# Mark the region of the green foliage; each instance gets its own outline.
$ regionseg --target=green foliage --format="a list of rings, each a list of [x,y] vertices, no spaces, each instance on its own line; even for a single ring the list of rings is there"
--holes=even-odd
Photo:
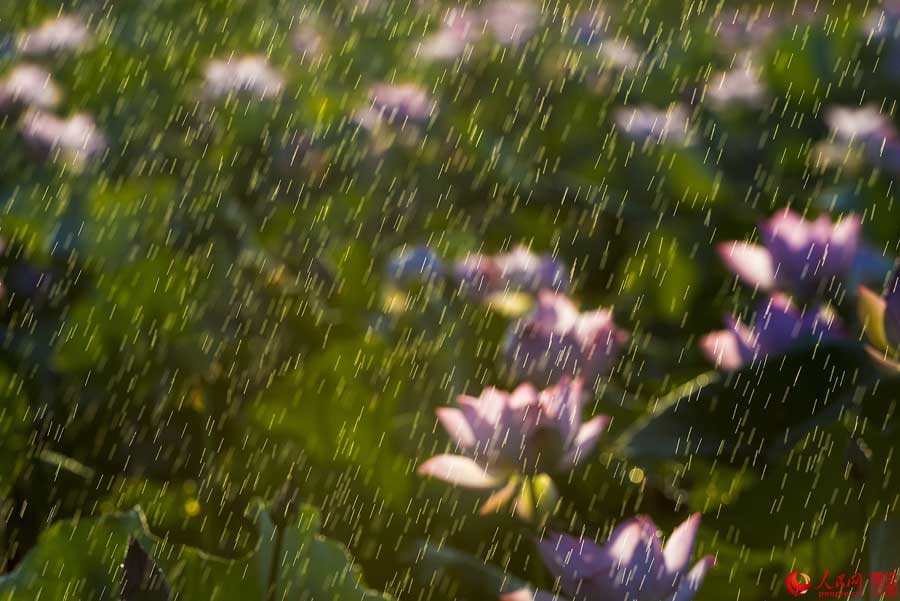
[[[150,552],[170,583],[174,598],[202,598],[219,600],[300,598],[305,599],[388,599],[362,586],[358,572],[343,548],[319,535],[319,518],[316,510],[305,506],[284,528],[275,527],[268,513],[259,506],[256,517],[256,550],[248,557],[232,560],[216,558],[193,548],[174,545],[150,535],[143,512],[139,509],[92,519],[77,519],[58,523],[43,533],[35,547],[14,571],[0,578],[0,593],[6,599],[64,598],[74,594],[79,598],[97,600],[118,598],[122,576],[122,563],[132,537]]]

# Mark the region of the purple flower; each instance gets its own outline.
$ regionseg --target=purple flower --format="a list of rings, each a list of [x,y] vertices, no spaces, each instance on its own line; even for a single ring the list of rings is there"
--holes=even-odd
[[[470,254],[453,264],[453,277],[458,283],[463,293],[476,298],[486,298],[502,290],[503,286],[498,265],[493,257],[480,254]]]
[[[857,254],[861,221],[858,216],[851,214],[834,223],[824,214],[814,221],[808,221],[792,211],[786,209],[774,216],[760,226],[762,246],[735,241],[720,245],[718,249],[721,257],[731,271],[749,285],[765,290],[790,290],[807,295],[817,292],[820,288],[829,286],[833,280],[842,280],[852,267]]]
[[[870,11],[864,20],[864,29],[867,35],[877,40],[890,39],[896,35],[898,24],[900,24],[900,2],[888,0],[884,0],[877,8]]]
[[[722,41],[724,46],[730,49],[748,48],[753,49],[761,47],[783,25],[784,19],[779,15],[766,11],[757,11],[753,13],[746,11],[742,13],[738,8],[732,13],[723,12],[715,25],[715,33]]]
[[[797,309],[786,296],[778,294],[758,306],[751,325],[743,325],[730,315],[725,318],[727,329],[708,334],[701,339],[700,346],[707,358],[719,368],[728,371],[740,369],[757,360],[784,355],[797,349],[844,339],[842,328],[837,318],[830,312],[820,308],[803,311]]]
[[[825,165],[853,165],[864,161],[874,166],[878,166],[891,171],[900,170],[900,136],[890,117],[881,113],[873,104],[857,108],[841,107],[832,107],[826,112],[825,119],[831,133],[830,138],[819,142],[816,146],[819,158]]]
[[[391,258],[386,267],[386,272],[389,278],[397,284],[404,285],[417,281],[426,281],[443,273],[444,267],[441,261],[431,249],[426,246],[414,246],[395,253]]]
[[[511,326],[507,333],[504,353],[513,373],[546,381],[556,380],[563,374],[582,375],[592,381],[608,373],[614,365],[628,337],[627,333],[615,327],[611,310],[601,309],[580,314],[569,298],[562,294],[544,290],[539,293],[537,307],[528,315]]]
[[[549,255],[536,255],[524,246],[518,246],[510,252],[499,255],[495,258],[502,279],[509,289],[527,291],[535,294],[542,289],[549,289],[558,290],[566,288],[568,284],[568,277],[566,267]]]
[[[637,67],[641,60],[641,55],[637,48],[626,40],[608,39],[601,43],[599,50],[600,55],[606,62],[606,64],[620,69],[633,69]]]
[[[68,14],[51,20],[47,20],[37,27],[21,34],[17,41],[17,48],[23,55],[41,56],[60,52],[77,50],[86,46],[90,40],[90,32],[80,18]]]
[[[881,147],[885,141],[896,138],[896,130],[890,118],[880,112],[878,108],[872,105],[857,108],[845,107],[833,107],[828,109],[825,116],[825,120],[832,134],[837,141],[847,144],[858,142],[877,148]]]
[[[307,24],[298,26],[292,36],[292,45],[294,49],[301,57],[308,58],[314,58],[320,56],[325,47],[325,40],[319,31],[311,25]]]
[[[527,0],[495,0],[485,7],[482,13],[487,26],[492,33],[497,42],[503,45],[516,46],[521,44],[529,38],[537,25],[541,15],[539,8]]]
[[[538,549],[546,565],[558,580],[563,591],[575,601],[690,601],[698,591],[707,572],[716,562],[713,556],[704,556],[691,569],[690,563],[701,518],[700,514],[694,514],[676,528],[664,545],[653,521],[647,517],[639,517],[628,520],[615,529],[605,544],[601,546],[584,537],[577,538],[566,534],[551,533],[546,539],[538,541]],[[543,592],[519,591],[504,597],[504,601],[549,601],[555,596]]]
[[[767,97],[765,88],[749,64],[730,71],[719,73],[713,77],[706,91],[706,97],[715,109],[724,109],[734,107],[757,107],[764,103]]]
[[[77,169],[103,154],[107,147],[106,137],[97,127],[93,119],[88,114],[76,114],[64,120],[51,114],[39,111],[31,111],[24,116],[20,125],[20,131],[27,144],[42,157],[57,156],[72,167]]]
[[[59,88],[48,71],[41,67],[29,64],[15,66],[0,83],[0,113],[6,112],[14,107],[28,107],[42,109],[53,109],[60,101],[62,94]]]
[[[688,113],[684,107],[678,104],[672,104],[665,110],[660,110],[654,107],[647,105],[636,107],[622,107],[615,112],[614,117],[617,127],[626,136],[636,141],[641,142],[684,144],[688,143],[690,138]]]
[[[599,13],[584,13],[575,19],[572,27],[574,40],[576,44],[596,49],[598,56],[603,58],[608,65],[622,69],[633,69],[640,63],[640,52],[626,39],[612,39],[606,35],[609,24],[608,17],[604,12]]]
[[[454,276],[465,293],[475,296],[484,297],[505,291],[535,294],[543,289],[562,290],[568,286],[568,276],[566,267],[560,262],[549,255],[536,255],[524,246],[518,246],[510,252],[491,256],[476,254],[468,255],[454,265]]]
[[[435,112],[436,104],[426,90],[419,85],[411,83],[395,84],[380,83],[372,86],[369,91],[370,105],[357,114],[356,119],[365,129],[374,130],[383,122],[398,125],[402,127],[408,123],[414,125],[425,125]]]
[[[462,455],[445,454],[432,457],[419,467],[418,473],[438,478],[456,485],[472,488],[492,488],[516,473],[530,476],[542,473],[554,473],[570,469],[591,452],[608,422],[608,417],[600,416],[582,424],[584,397],[582,379],[565,379],[555,386],[539,392],[531,384],[523,384],[510,393],[493,388],[484,389],[479,397],[460,396],[457,400],[459,408],[440,408],[436,410],[438,418]]]
[[[573,36],[576,44],[589,46],[602,42],[605,37],[604,33],[608,25],[608,17],[605,12],[593,13],[584,12],[575,19],[573,25]]]
[[[440,29],[426,37],[423,41],[419,51],[420,55],[427,59],[441,61],[454,59],[464,54],[467,47],[479,39],[482,33],[482,26],[478,23],[477,12],[454,8],[449,11]]]
[[[247,95],[263,100],[274,98],[282,92],[285,84],[283,76],[271,66],[265,56],[253,54],[241,56],[210,60],[205,69],[205,93],[207,97],[216,100],[221,99],[234,95]]]

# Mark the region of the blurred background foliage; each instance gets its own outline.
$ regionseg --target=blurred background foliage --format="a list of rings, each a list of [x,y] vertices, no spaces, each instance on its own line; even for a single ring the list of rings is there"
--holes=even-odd
[[[372,588],[408,599],[481,599],[517,581],[541,579],[526,525],[504,513],[480,517],[475,510],[485,496],[416,476],[420,461],[449,447],[432,410],[489,385],[512,386],[497,351],[512,312],[472,302],[434,283],[399,291],[383,274],[389,257],[405,244],[427,244],[448,259],[524,244],[570,265],[574,295],[585,309],[606,305],[633,335],[619,371],[596,387],[590,411],[614,416],[597,454],[558,486],[562,497],[551,520],[560,529],[601,534],[626,517],[646,512],[667,531],[693,509],[705,513],[698,549],[719,558],[698,599],[783,599],[787,571],[864,571],[871,554],[897,552],[894,539],[872,551],[873,528],[896,511],[897,479],[894,474],[896,379],[878,374],[860,349],[820,350],[736,374],[715,374],[697,349],[698,336],[721,327],[723,314],[746,311],[754,297],[721,265],[714,244],[751,237],[758,220],[776,210],[858,212],[871,247],[891,258],[898,253],[900,225],[892,168],[816,162],[812,146],[829,135],[821,117],[827,106],[872,104],[893,115],[900,81],[891,43],[866,35],[872,3],[610,2],[533,3],[541,12],[533,35],[517,47],[483,40],[466,60],[429,61],[416,54],[423,37],[437,29],[449,5],[439,2],[236,0],[23,1],[0,3],[3,71],[24,61],[15,48],[16,35],[62,13],[81,16],[91,32],[91,44],[75,53],[27,59],[47,68],[63,92],[57,114],[90,113],[109,142],[107,153],[83,169],[31,156],[11,114],[0,128],[0,233],[3,237],[0,390],[0,492],[4,496],[1,550],[8,570],[21,580],[46,556],[94,583],[123,555],[128,534],[240,563],[259,551],[257,498],[276,506],[286,487],[321,514],[321,532],[347,546]],[[700,99],[713,74],[731,68],[736,54],[723,34],[730,24],[778,21],[766,37],[752,41],[768,96],[763,106],[714,110]],[[438,107],[426,127],[369,132],[353,119],[375,82],[415,82],[433,97]],[[276,99],[204,98],[204,68],[212,58],[261,53],[285,78]],[[613,126],[617,107],[679,102],[688,106],[695,140],[687,145],[634,142]],[[637,65],[620,69],[574,39],[574,18],[592,10],[606,11],[608,39],[626,40],[637,49]],[[198,560],[157,549],[175,583],[188,582]],[[300,25],[315,27],[322,51],[300,55],[292,42]],[[80,550],[116,536],[117,557],[84,560]],[[732,421],[744,409],[744,440],[735,440]],[[847,323],[855,323],[851,305],[835,304]],[[112,598],[84,583],[83,598]],[[71,520],[101,519],[86,532]]]

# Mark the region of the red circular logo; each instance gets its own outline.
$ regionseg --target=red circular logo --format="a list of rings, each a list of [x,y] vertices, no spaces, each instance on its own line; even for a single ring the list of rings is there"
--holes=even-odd
[[[800,596],[807,593],[811,586],[811,579],[809,575],[798,571],[793,571],[787,576],[786,585],[788,592],[794,596]]]

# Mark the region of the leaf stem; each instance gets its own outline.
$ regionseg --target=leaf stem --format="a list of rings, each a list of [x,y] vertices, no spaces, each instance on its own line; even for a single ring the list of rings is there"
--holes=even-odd
[[[269,567],[269,572],[267,582],[266,601],[275,601],[278,587],[279,564],[281,560],[284,532],[283,526],[275,526],[274,553]]]

